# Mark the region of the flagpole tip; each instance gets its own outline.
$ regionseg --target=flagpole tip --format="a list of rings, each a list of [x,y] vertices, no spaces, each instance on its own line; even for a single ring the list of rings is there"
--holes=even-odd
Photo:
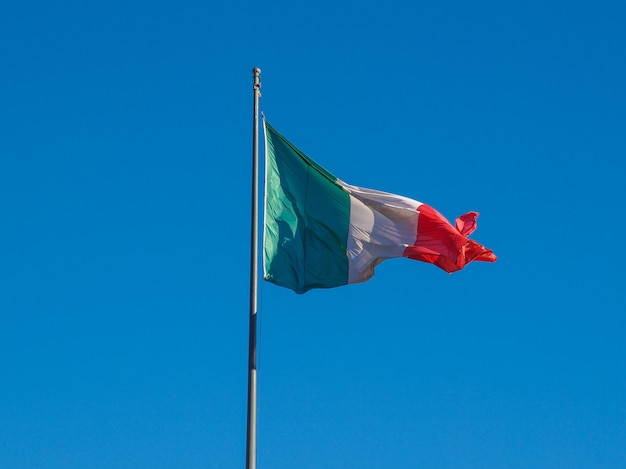
[[[259,75],[261,73],[261,69],[257,67],[256,67],[252,69],[253,74],[255,75]]]

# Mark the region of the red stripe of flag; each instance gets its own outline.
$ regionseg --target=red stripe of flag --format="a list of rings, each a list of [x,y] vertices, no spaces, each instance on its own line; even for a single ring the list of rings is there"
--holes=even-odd
[[[456,227],[452,226],[444,216],[430,206],[423,204],[418,207],[419,216],[417,230],[417,238],[415,244],[406,248],[402,256],[433,264],[450,273],[462,269],[465,265],[474,260],[476,261],[495,262],[497,258],[492,250],[488,249],[467,237],[477,228],[476,220],[479,214],[475,211],[465,214],[456,219]]]

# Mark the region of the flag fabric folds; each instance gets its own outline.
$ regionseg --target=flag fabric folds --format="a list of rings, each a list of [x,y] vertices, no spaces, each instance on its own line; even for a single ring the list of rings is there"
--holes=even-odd
[[[476,229],[477,212],[470,212],[458,218],[454,227],[438,212],[426,204],[401,196],[351,185],[338,179],[303,153],[281,135],[265,121],[266,165],[264,229],[264,279],[300,294],[314,288],[327,288],[366,281],[374,275],[374,267],[387,258],[404,257],[434,264],[449,273],[459,270],[473,260],[493,262],[497,259],[493,252],[467,237]]]

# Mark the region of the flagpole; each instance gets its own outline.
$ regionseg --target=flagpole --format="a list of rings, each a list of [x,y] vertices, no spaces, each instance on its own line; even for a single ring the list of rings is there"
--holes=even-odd
[[[256,469],[256,403],[257,381],[256,356],[257,328],[257,297],[258,275],[258,144],[258,123],[259,113],[258,108],[261,84],[260,79],[260,68],[253,68],[253,97],[252,180],[252,201],[251,234],[250,279],[249,340],[248,373],[247,431],[246,469]]]

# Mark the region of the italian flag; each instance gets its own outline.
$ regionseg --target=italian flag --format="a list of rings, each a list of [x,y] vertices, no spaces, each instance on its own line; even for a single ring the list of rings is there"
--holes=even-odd
[[[472,260],[493,262],[497,259],[492,251],[466,237],[476,229],[477,212],[470,212],[458,218],[454,227],[438,212],[430,206],[406,197],[350,185],[338,179],[303,153],[281,135],[268,123],[264,121],[266,158],[264,233],[264,279],[300,294],[314,288],[327,288],[366,281],[374,275],[374,267],[386,259],[404,257],[433,264],[450,273],[459,270]]]

